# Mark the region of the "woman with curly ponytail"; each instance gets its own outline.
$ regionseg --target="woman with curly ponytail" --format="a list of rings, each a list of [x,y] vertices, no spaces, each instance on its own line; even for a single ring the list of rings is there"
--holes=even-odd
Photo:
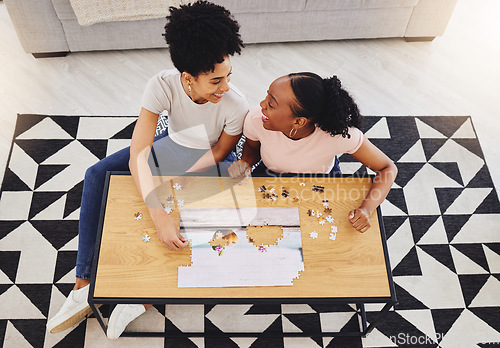
[[[229,169],[229,176],[234,177],[248,175],[251,171],[252,166],[263,160],[253,171],[271,171],[277,173],[340,173],[336,159],[337,154],[348,153],[360,162],[377,173],[370,190],[360,207],[350,212],[348,218],[355,229],[364,233],[371,227],[369,217],[386,197],[397,175],[397,169],[392,160],[370,142],[359,129],[361,118],[357,105],[336,76],[324,79],[313,73],[304,72],[290,74],[277,79],[270,85],[266,98],[256,107],[250,110],[245,120],[243,133],[246,137],[241,160],[234,162]]]

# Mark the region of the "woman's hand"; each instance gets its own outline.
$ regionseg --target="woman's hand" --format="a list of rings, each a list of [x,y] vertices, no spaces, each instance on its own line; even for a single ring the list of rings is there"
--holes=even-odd
[[[182,237],[174,221],[166,212],[162,211],[156,211],[155,213],[151,214],[160,242],[164,244],[168,248],[171,250],[179,250],[188,246],[189,242]]]
[[[370,220],[369,219],[370,215],[367,209],[365,208],[361,208],[360,206],[360,208],[353,210],[350,212],[348,217],[353,227],[358,231],[362,233],[366,232],[371,226]]]
[[[229,176],[232,178],[245,177],[251,174],[251,168],[250,166],[247,162],[240,160],[237,161],[233,162],[229,168],[228,169]]]

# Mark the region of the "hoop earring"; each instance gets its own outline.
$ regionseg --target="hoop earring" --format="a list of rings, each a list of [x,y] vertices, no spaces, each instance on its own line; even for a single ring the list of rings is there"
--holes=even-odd
[[[289,134],[289,137],[292,138],[296,135],[297,131],[297,129],[296,129],[292,127],[292,128]],[[293,131],[293,135],[292,133]]]

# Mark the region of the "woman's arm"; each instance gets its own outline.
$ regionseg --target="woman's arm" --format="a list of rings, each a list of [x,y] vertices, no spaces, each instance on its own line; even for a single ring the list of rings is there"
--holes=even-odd
[[[209,150],[187,171],[190,172],[199,172],[211,167],[220,162],[224,160],[235,147],[241,136],[241,134],[233,136],[227,134],[224,130],[218,140],[213,147]]]
[[[259,141],[256,141],[246,138],[246,140],[243,147],[241,161],[243,161],[247,163],[250,167],[257,163],[261,159],[260,150],[261,145]]]
[[[354,210],[349,213],[349,218],[354,228],[361,232],[366,232],[371,226],[369,218],[373,212],[384,200],[389,192],[396,177],[398,171],[393,161],[365,137],[364,138],[362,145],[352,156],[367,167],[377,172],[372,184],[371,188],[360,207]]]
[[[152,175],[148,163],[148,159],[153,142],[156,128],[156,123],[158,119],[158,115],[142,108],[138,119],[134,128],[130,148],[129,168],[137,188],[141,194],[144,200],[153,191],[155,187],[153,183]]]
[[[136,186],[143,198],[148,208],[150,214],[155,225],[160,241],[173,251],[184,247],[189,244],[180,234],[172,218],[163,210],[160,202],[156,194],[155,187],[152,174],[148,164],[148,159],[154,139],[158,119],[158,115],[142,108],[140,114],[133,132],[130,150],[130,154],[129,167]]]
[[[243,147],[241,160],[235,162],[229,167],[228,171],[231,178],[246,176],[251,173],[251,167],[255,164],[261,159],[260,152],[260,147],[261,145],[259,141],[250,140],[247,137]]]

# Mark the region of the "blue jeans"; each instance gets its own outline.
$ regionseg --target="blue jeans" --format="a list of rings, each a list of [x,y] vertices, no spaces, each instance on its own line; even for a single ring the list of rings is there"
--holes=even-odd
[[[81,202],[79,224],[79,241],[76,265],[76,277],[82,279],[90,279],[92,261],[96,240],[106,175],[106,171],[129,171],[130,146],[103,159],[86,170]],[[190,149],[177,144],[168,137],[168,129],[165,132],[155,138],[149,161],[150,167],[153,174],[166,175],[183,175],[207,150]],[[235,160],[234,154],[231,152],[224,162],[231,162]],[[217,175],[217,168],[208,170]]]

